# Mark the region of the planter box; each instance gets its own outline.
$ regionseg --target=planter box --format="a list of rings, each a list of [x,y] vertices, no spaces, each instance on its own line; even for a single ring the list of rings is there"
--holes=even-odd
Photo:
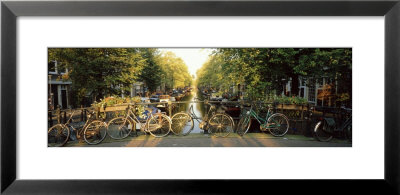
[[[278,106],[277,104],[277,109],[292,110],[301,110],[306,111],[308,109],[307,105],[303,105],[291,104],[279,104]]]
[[[105,108],[105,110],[102,106],[99,111],[102,112],[108,112],[121,111],[125,111],[127,109],[127,105],[117,105],[113,106],[110,106]]]

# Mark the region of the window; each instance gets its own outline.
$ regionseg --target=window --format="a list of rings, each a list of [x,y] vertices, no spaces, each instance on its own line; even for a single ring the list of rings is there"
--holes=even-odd
[[[59,73],[61,74],[65,74],[66,73],[66,69],[61,63],[57,63],[57,68]]]
[[[300,81],[300,86],[306,86],[307,79],[305,78],[301,78]]]
[[[56,61],[52,61],[48,63],[48,71],[49,73],[58,74],[64,74],[69,70],[67,69],[59,63]]]
[[[308,87],[309,85],[308,90],[308,101],[313,102],[315,102],[315,82],[311,79],[309,79],[309,81],[308,85],[309,83]]]

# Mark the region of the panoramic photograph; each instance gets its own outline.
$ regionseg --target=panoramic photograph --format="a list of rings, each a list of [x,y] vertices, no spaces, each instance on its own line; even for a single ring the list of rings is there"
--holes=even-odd
[[[48,48],[47,104],[48,108],[48,147],[352,147],[352,48]]]

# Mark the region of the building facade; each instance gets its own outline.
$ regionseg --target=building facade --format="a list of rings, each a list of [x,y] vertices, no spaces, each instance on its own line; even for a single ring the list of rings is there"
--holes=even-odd
[[[285,87],[284,91],[282,95],[291,96],[297,96],[305,99],[311,104],[318,106],[324,106],[331,107],[335,105],[338,90],[337,86],[337,81],[331,78],[326,77],[319,79],[300,77],[299,80],[299,94],[292,94],[290,90],[292,87],[292,80],[290,79],[287,83]]]
[[[130,96],[132,97],[139,96],[144,96],[146,94],[147,90],[144,82],[136,82],[134,83],[133,83],[131,88],[131,92]]]
[[[68,70],[64,69],[60,68],[60,67],[56,61],[52,61],[48,63],[48,108],[49,110],[53,110],[59,107],[62,109],[66,109],[70,107],[69,93],[71,82],[69,81],[63,81],[62,76],[66,74]]]

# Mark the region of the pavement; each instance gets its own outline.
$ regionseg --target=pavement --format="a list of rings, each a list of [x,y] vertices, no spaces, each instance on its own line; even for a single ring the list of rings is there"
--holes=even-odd
[[[243,136],[243,137],[233,133],[228,136],[223,138],[219,138],[203,133],[193,133],[186,136],[169,135],[162,138],[156,138],[150,135],[141,135],[133,137],[129,136],[127,138],[120,140],[112,140],[109,136],[101,143],[97,145],[88,145],[84,142],[70,141],[64,147],[352,147],[352,144],[346,140],[334,139],[329,142],[321,142],[312,137],[307,137],[300,135],[286,135],[282,137],[275,137],[269,134],[263,133],[249,133]]]

